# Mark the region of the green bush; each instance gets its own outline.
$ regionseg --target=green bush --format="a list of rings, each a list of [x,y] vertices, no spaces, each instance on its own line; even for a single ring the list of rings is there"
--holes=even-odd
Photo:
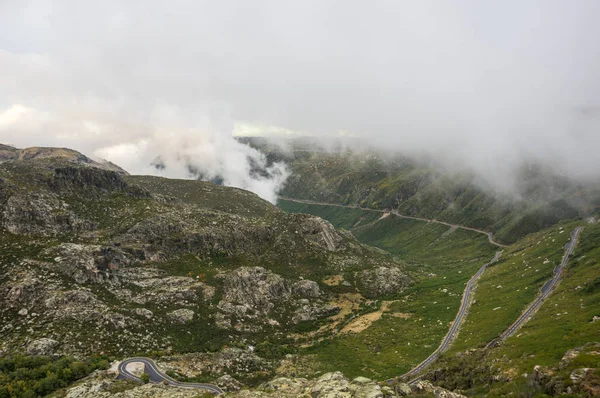
[[[145,384],[149,383],[150,382],[150,378],[148,374],[147,373],[143,373],[140,377],[141,381]]]
[[[68,357],[63,357],[56,359],[46,356],[30,356],[17,355],[0,358],[0,398],[8,398],[17,397],[21,398],[45,396],[61,388],[65,388],[74,381],[86,376],[96,369],[105,369],[109,366],[107,359],[102,357],[91,358],[84,362]]]

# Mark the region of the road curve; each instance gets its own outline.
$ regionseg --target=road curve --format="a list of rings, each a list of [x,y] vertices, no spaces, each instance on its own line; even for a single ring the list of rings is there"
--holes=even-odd
[[[533,312],[537,310],[557,285],[568,262],[569,258],[573,251],[583,227],[580,226],[574,229],[571,233],[571,240],[567,243],[565,253],[559,266],[554,269],[554,276],[542,287],[540,296],[536,298],[517,320],[504,332],[497,338],[491,341],[486,347],[491,348],[501,341],[505,340],[516,332],[529,318]]]
[[[152,359],[143,357],[134,357],[123,360],[118,366],[118,370],[119,374],[116,379],[126,380],[130,380],[141,383],[142,381],[139,377],[135,376],[126,369],[128,364],[135,363],[144,363],[144,372],[148,374],[152,383],[159,383],[166,382],[167,384],[179,387],[201,389],[208,391],[215,394],[223,394],[224,392],[217,386],[211,384],[197,383],[186,383],[175,380],[160,371]]]
[[[393,209],[390,213],[401,218],[421,221],[435,223],[455,228],[459,228],[475,232],[486,235],[490,243],[499,247],[508,247],[504,245],[493,240],[493,236],[491,232],[485,231],[470,227],[446,222],[433,219],[429,219],[418,217],[404,215]],[[347,208],[356,209],[384,213],[388,213],[388,211],[361,207],[353,205],[345,205],[333,203],[312,201],[308,200],[296,199],[281,196],[280,199],[282,200],[299,203]],[[370,224],[374,224],[377,220]]]
[[[489,262],[483,265],[472,277],[468,282],[464,291],[459,311],[450,329],[442,341],[440,345],[433,353],[417,366],[405,374],[400,377],[403,378],[409,378],[419,373],[439,357],[439,355],[447,349],[452,343],[458,332],[463,319],[467,313],[471,303],[470,297],[474,286],[476,282],[483,273],[487,267],[489,265],[497,261],[502,252],[501,251],[496,253],[493,259]]]

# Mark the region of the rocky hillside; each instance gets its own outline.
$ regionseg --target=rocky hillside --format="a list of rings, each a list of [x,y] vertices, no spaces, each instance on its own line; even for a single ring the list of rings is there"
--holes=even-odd
[[[338,372],[331,372],[314,379],[279,377],[264,383],[252,390],[242,390],[225,377],[222,381],[222,385],[229,385],[229,389],[225,396],[233,398],[335,398],[339,397],[348,398],[398,398],[406,396],[420,397],[459,398],[464,398],[464,396],[433,385],[426,381],[420,381],[410,387],[406,383],[381,384],[363,377],[358,377],[352,380],[347,379],[344,375]],[[98,372],[66,391],[64,397],[69,398],[114,397],[125,398],[149,397],[164,398],[187,398],[198,397],[198,392],[194,390],[158,385],[147,384],[142,386],[125,382],[114,382],[114,375],[109,372]]]
[[[358,295],[363,305],[354,310],[361,311],[374,299],[399,293],[411,282],[402,265],[383,252],[357,242],[350,234],[335,230],[328,222],[310,215],[286,214],[250,192],[197,181],[185,181],[143,176],[128,176],[116,166],[97,163],[72,150],[44,148],[15,149],[4,145],[0,148],[0,353],[25,352],[30,354],[87,356],[100,353],[120,358],[136,354],[216,351],[225,346],[255,347],[265,355],[277,358],[301,343],[340,312],[339,297],[352,293]],[[345,281],[338,284],[324,283],[332,277]],[[359,283],[364,278],[370,284]]]
[[[103,160],[95,161],[80,153],[71,149],[66,148],[34,147],[20,149],[7,145],[0,144],[0,162],[16,160],[26,161],[33,160],[40,162],[46,161],[51,162],[58,160],[65,161],[82,166],[87,166],[115,171],[123,175],[129,174],[125,170],[110,162]]]

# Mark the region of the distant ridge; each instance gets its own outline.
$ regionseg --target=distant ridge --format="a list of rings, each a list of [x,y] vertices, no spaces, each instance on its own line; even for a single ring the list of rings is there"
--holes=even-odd
[[[59,159],[85,166],[95,167],[116,172],[123,175],[128,175],[129,173],[120,167],[106,160],[95,161],[79,152],[68,148],[44,147],[30,147],[22,149],[17,148],[10,145],[0,144],[0,162],[11,161],[33,161],[49,159]]]

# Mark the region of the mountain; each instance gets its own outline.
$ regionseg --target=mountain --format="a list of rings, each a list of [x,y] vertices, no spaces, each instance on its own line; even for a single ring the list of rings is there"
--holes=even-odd
[[[40,164],[44,162],[51,163],[57,160],[64,161],[81,166],[88,166],[107,170],[111,170],[123,175],[129,174],[125,170],[110,162],[103,160],[95,161],[76,151],[66,148],[34,147],[19,149],[8,145],[0,144],[0,162],[11,161],[20,161],[35,160]]]
[[[510,193],[495,190],[484,183],[472,172],[451,172],[434,162],[400,155],[392,157],[375,152],[327,151],[305,149],[305,145],[283,151],[271,147],[265,147],[274,159],[287,159],[291,174],[281,194],[285,197],[321,202],[341,204],[374,209],[393,209],[404,215],[440,220],[493,232],[497,240],[504,243],[514,243],[528,234],[551,226],[564,219],[583,218],[600,213],[600,181],[581,182],[538,164],[525,164],[516,172],[516,182]]]
[[[15,149],[3,145],[0,173],[0,352],[3,357],[17,355],[67,355],[82,360],[89,357],[122,358],[139,354],[175,355],[190,352],[220,351],[228,347],[256,347],[256,353],[273,359],[254,359],[262,364],[240,372],[247,380],[272,374],[277,359],[311,341],[336,333],[328,325],[341,315],[349,317],[371,307],[374,299],[393,296],[405,290],[412,282],[402,263],[383,251],[361,244],[349,233],[336,230],[329,222],[311,215],[286,213],[250,192],[206,182],[128,175],[116,166],[96,162],[72,150],[51,148]],[[208,377],[219,378],[221,370],[208,371]],[[346,306],[350,295],[355,306]]]
[[[119,361],[135,356],[151,357],[167,376],[183,382],[214,383],[231,397],[366,397],[435,396],[593,396],[600,390],[598,336],[600,294],[598,277],[600,224],[594,217],[594,186],[582,186],[538,169],[539,180],[524,181],[529,200],[520,202],[482,190],[469,176],[446,175],[422,163],[383,163],[378,157],[323,152],[269,153],[271,161],[287,159],[292,175],[284,198],[277,208],[251,192],[200,181],[129,175],[117,166],[90,159],[75,151],[59,148],[32,148],[21,150],[2,145],[0,167],[0,397],[177,397],[199,396],[202,390],[116,380]],[[512,335],[502,339],[503,333],[525,312],[525,323]],[[568,204],[548,213],[547,208],[556,198],[563,198]],[[545,292],[546,296],[538,309],[524,312]],[[424,361],[428,361],[422,372],[407,374]],[[462,203],[475,192],[474,202]],[[464,183],[462,194],[453,190]]]

